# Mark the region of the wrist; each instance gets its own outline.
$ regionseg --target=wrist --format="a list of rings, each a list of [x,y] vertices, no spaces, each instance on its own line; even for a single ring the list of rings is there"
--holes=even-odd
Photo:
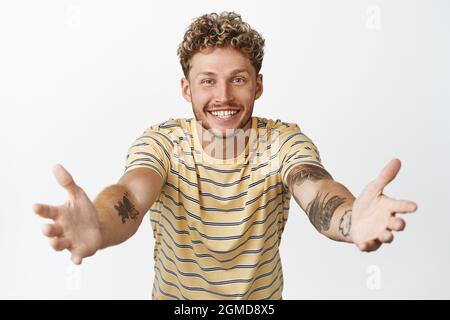
[[[339,233],[342,238],[343,241],[351,243],[354,243],[352,235],[353,233],[352,223],[353,213],[353,202],[352,205],[344,209],[344,211],[339,220]]]
[[[103,249],[107,247],[108,247],[107,240],[106,232],[105,223],[102,223],[102,220],[99,213],[100,212],[100,208],[96,208],[98,225],[97,228],[98,232],[97,233],[97,250]]]

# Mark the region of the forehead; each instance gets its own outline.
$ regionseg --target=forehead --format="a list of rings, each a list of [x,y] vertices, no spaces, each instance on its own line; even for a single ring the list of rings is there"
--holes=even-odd
[[[245,70],[251,73],[255,71],[248,57],[243,53],[231,47],[221,48],[215,47],[217,48],[211,48],[195,53],[192,57],[190,62],[191,66],[191,75],[195,76],[199,73],[206,72],[211,72],[219,74],[226,74],[234,70],[239,69]]]

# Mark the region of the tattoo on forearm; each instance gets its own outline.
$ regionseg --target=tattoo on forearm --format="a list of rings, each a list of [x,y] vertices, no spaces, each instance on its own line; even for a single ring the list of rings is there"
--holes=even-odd
[[[118,212],[119,217],[121,217],[122,221],[122,223],[125,223],[128,219],[136,220],[139,213],[135,208],[135,207],[128,198],[128,194],[126,191],[121,202],[120,200],[117,205],[114,205],[114,207]]]
[[[329,192],[322,198],[320,193],[318,193],[314,200],[309,203],[306,209],[309,219],[313,225],[319,232],[326,231],[329,229],[331,220],[333,215],[338,207],[344,203],[346,199],[342,197],[336,195],[331,197],[327,199]]]
[[[340,220],[339,229],[342,235],[345,237],[349,236],[351,228],[352,216],[352,210],[347,210],[341,218]]]
[[[294,183],[299,186],[306,180],[310,180],[315,181],[323,179],[333,179],[331,175],[324,169],[314,165],[302,164],[295,167],[289,172],[287,179],[287,184],[291,190]]]

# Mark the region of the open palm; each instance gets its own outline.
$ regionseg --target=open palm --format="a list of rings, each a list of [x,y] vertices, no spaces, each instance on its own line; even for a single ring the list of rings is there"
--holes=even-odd
[[[53,173],[58,183],[67,190],[70,199],[65,203],[58,206],[54,206],[43,204],[33,204],[33,211],[42,217],[52,219],[54,223],[44,225],[42,231],[49,239],[51,245],[55,250],[59,251],[67,249],[71,252],[71,259],[76,264],[80,264],[83,258],[93,255],[101,246],[101,235],[97,212],[93,204],[82,188],[76,185],[71,175],[60,165],[55,165],[53,169]]]
[[[405,221],[401,218],[397,217],[396,214],[401,213],[407,213],[416,211],[417,206],[414,202],[406,200],[397,200],[389,197],[383,194],[383,189],[395,178],[401,167],[401,162],[397,159],[393,159],[384,168],[376,179],[368,184],[354,203],[352,212],[351,235],[353,242],[363,251],[372,251],[377,249],[383,243],[390,243],[393,239],[393,235],[392,231],[402,231],[405,227]]]

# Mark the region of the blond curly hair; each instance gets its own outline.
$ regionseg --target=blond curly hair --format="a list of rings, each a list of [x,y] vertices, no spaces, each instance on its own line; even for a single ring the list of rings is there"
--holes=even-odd
[[[185,32],[183,40],[180,44],[177,51],[185,77],[187,78],[191,67],[190,60],[194,54],[205,49],[213,47],[226,47],[230,46],[243,52],[249,58],[258,75],[261,68],[264,54],[264,43],[265,41],[259,33],[250,27],[250,25],[242,20],[240,15],[234,12],[222,12],[220,15],[213,13],[202,15],[194,20]]]

